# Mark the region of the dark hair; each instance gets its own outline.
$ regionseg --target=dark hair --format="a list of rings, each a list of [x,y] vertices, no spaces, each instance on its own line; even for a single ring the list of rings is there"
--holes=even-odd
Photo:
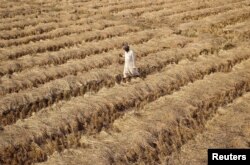
[[[127,45],[122,48],[127,52],[130,50],[129,46]]]
[[[123,48],[127,53],[129,50],[129,46],[127,42],[126,42],[124,43],[123,44]]]

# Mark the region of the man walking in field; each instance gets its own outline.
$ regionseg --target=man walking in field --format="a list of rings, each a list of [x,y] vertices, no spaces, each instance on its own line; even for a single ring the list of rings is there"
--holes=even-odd
[[[124,78],[136,76],[139,76],[139,74],[138,70],[135,65],[135,57],[134,53],[130,48],[128,44],[129,43],[124,43],[123,48],[125,52],[124,57],[125,55],[125,63],[124,67],[123,76]]]

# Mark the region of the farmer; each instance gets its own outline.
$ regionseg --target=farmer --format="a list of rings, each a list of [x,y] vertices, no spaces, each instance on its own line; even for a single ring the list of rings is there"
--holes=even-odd
[[[124,78],[136,76],[139,76],[139,74],[138,70],[135,65],[135,56],[133,52],[130,48],[128,44],[129,43],[124,43],[123,46],[123,48],[125,52],[124,57],[125,55],[125,63],[124,67],[123,76]]]

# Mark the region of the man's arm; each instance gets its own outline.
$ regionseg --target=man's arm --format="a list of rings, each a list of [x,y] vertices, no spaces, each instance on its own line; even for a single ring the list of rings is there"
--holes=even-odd
[[[133,64],[133,68],[136,68],[135,63],[135,59],[136,59],[135,55],[133,51],[131,51],[131,53]]]

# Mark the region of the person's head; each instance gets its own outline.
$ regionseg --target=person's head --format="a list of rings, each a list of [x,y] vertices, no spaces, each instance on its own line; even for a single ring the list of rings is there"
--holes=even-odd
[[[128,43],[124,43],[123,46],[124,51],[128,52],[130,49]]]

